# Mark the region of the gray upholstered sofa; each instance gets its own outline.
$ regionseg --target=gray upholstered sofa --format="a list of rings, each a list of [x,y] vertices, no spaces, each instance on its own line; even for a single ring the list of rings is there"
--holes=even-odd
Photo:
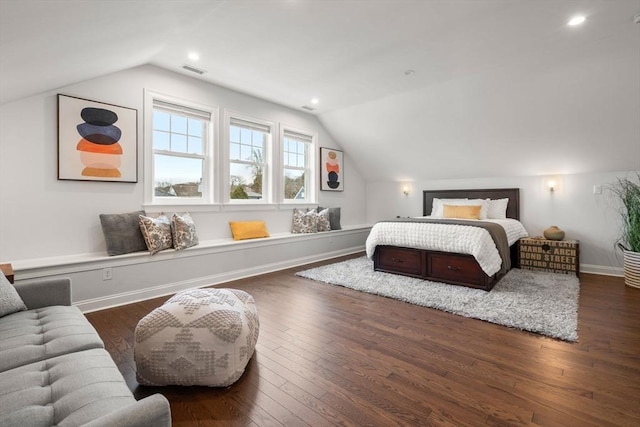
[[[12,286],[0,271],[0,426],[171,426],[170,405],[164,396],[157,394],[136,401],[97,333],[77,307],[71,306],[71,284],[69,279],[45,280]]]

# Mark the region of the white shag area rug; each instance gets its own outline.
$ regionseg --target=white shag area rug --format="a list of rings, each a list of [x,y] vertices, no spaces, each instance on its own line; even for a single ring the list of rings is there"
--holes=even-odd
[[[434,282],[392,274],[373,271],[373,262],[366,257],[362,257],[299,272],[295,275],[318,281],[395,299],[460,315],[537,333],[567,341],[574,342],[578,340],[577,325],[579,289],[579,281],[576,276],[516,269],[512,269],[489,292],[477,289]]]

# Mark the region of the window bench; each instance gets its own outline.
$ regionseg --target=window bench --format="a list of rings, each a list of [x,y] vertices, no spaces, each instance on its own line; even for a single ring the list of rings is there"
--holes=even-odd
[[[145,251],[109,257],[106,253],[90,253],[11,261],[15,274],[16,281],[27,281],[44,277],[59,276],[71,276],[73,285],[73,302],[85,311],[90,311],[172,293],[191,287],[205,286],[288,268],[335,257],[364,251],[364,244],[370,231],[371,225],[344,226],[343,229],[310,234],[276,233],[267,238],[235,241],[231,238],[201,241],[199,245],[178,251],[170,249],[151,255]]]

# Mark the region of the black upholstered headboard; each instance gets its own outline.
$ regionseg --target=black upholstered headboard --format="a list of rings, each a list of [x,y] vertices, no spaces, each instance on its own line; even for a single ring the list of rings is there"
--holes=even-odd
[[[506,214],[507,218],[520,219],[519,214],[519,188],[503,188],[501,189],[467,189],[445,190],[423,190],[423,215],[430,215],[434,198],[465,198],[474,199],[478,198],[483,199],[496,199],[509,198]]]

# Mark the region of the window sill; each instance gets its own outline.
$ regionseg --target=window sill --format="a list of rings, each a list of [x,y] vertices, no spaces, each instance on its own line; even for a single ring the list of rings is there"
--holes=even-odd
[[[286,203],[275,203],[267,204],[263,203],[221,204],[150,204],[152,203],[143,204],[143,208],[147,213],[174,212],[225,212],[248,211],[263,211],[290,210],[294,208],[316,208],[319,203],[307,202],[288,202]]]

